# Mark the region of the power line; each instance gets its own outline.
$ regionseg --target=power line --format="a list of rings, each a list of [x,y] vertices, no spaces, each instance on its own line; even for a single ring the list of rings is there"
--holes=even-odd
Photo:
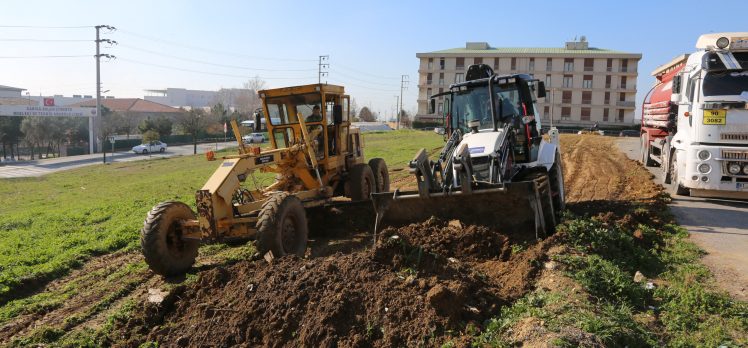
[[[120,29],[119,31],[127,35],[138,37],[153,41],[172,45],[185,48],[202,52],[210,52],[223,55],[228,55],[245,58],[261,60],[282,61],[312,62],[316,62],[316,59],[297,59],[289,58],[269,57],[265,57],[246,55],[233,52],[223,51],[210,49],[194,46],[172,41],[166,40],[132,32],[130,31]]]
[[[374,88],[367,86],[359,85],[354,83],[344,82],[342,80],[334,79],[335,83],[345,86],[353,86],[369,90],[384,92],[390,93],[398,91],[395,89],[386,89]]]
[[[0,25],[0,28],[28,28],[49,29],[75,29],[88,28],[92,28],[95,26],[42,26],[20,25]]]
[[[239,78],[248,79],[255,78],[252,76],[247,76],[228,74],[196,70],[163,65],[151,63],[135,60],[123,58],[118,58],[119,60],[127,62],[149,66],[178,71],[188,72],[195,73],[218,76]],[[259,78],[264,79],[285,79],[289,80],[298,79],[312,79],[317,76],[299,77],[270,77],[258,76]]]
[[[40,39],[20,38],[0,38],[0,41],[23,42],[89,42],[93,40],[71,39]]]
[[[395,88],[395,84],[387,84],[376,82],[374,82],[367,80],[362,79],[337,71],[334,72],[340,75],[351,79],[370,84],[378,85],[387,87],[391,87]]]
[[[346,70],[360,74],[369,76],[375,78],[390,80],[395,80],[399,77],[389,77],[373,74],[369,72],[366,72],[351,68],[344,65],[336,64],[337,67],[340,67]]]
[[[161,53],[156,51],[136,47],[129,45],[121,44],[118,46],[155,55],[169,58],[179,60],[196,63],[214,66],[219,67],[237,69],[247,70],[264,71],[292,71],[296,72],[301,71],[314,71],[317,69],[276,69],[256,68],[243,66],[223,64],[214,63],[206,61],[187,58],[171,55]]]
[[[48,55],[44,56],[0,56],[0,59],[27,59],[48,58],[70,58],[93,57],[90,55]]]

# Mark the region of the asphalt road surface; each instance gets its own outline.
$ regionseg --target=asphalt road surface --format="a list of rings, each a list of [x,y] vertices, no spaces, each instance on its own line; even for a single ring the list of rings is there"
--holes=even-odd
[[[690,231],[690,239],[707,252],[703,259],[704,263],[710,268],[715,275],[718,285],[736,298],[744,301],[748,300],[748,202],[741,201],[688,197],[678,195],[673,198],[670,208],[680,225]],[[639,138],[621,138],[618,142],[619,147],[629,157],[638,161],[639,155]],[[662,183],[662,174],[659,167],[648,168],[655,176],[655,182]]]
[[[85,166],[103,164],[103,154],[73,156],[31,161],[7,162],[0,164],[0,179],[7,178],[34,177],[42,176],[46,174]],[[140,160],[155,158],[163,158],[193,154],[193,145],[182,145],[180,146],[169,146],[165,153],[154,153],[147,155],[137,154],[130,152],[116,152],[113,157],[111,153],[107,153],[107,163]],[[218,143],[208,143],[198,144],[197,149],[198,154],[204,153],[210,150],[220,150],[232,146],[236,146],[236,142],[220,142]]]

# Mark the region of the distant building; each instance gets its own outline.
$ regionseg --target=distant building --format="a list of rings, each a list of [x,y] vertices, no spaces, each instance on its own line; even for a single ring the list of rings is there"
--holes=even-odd
[[[41,104],[46,99],[54,99],[54,106],[69,106],[80,103],[93,100],[95,104],[95,96],[89,95],[74,95],[70,96],[56,95],[50,96],[29,96],[28,99],[34,100]],[[102,100],[107,99],[113,99],[113,96],[102,96]]]
[[[545,83],[549,95],[538,101],[538,108],[544,124],[548,124],[552,113],[554,125],[575,127],[592,125],[596,122],[605,127],[623,127],[633,124],[635,109],[636,81],[638,74],[638,63],[642,56],[640,53],[630,53],[591,47],[583,36],[579,41],[567,42],[564,48],[492,48],[485,42],[468,42],[465,47],[415,54],[420,59],[418,89],[418,111],[414,121],[440,123],[442,119],[440,111],[443,105],[441,98],[437,101],[437,114],[428,114],[428,98],[432,95],[445,91],[451,83],[463,82],[468,65],[482,63],[491,66],[497,74],[528,73]]]
[[[174,107],[195,108],[208,108],[220,102],[228,109],[233,110],[239,108],[238,101],[244,95],[252,95],[256,93],[248,89],[222,89],[217,91],[197,90],[190,90],[182,88],[168,88],[164,89],[155,89],[145,90],[150,94],[143,97],[147,100]]]
[[[26,89],[8,86],[0,85],[0,99],[9,99],[14,98],[12,99],[21,98],[22,96],[22,92]]]
[[[110,98],[101,100],[102,107],[105,107],[124,116],[128,119],[132,121],[132,124],[136,125],[144,119],[151,118],[166,117],[172,119],[184,113],[184,110],[145,100],[138,98]],[[96,107],[96,99],[69,105],[75,107]]]

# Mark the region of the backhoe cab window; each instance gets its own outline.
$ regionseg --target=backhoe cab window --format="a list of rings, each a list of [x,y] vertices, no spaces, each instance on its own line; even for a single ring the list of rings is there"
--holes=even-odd
[[[493,129],[493,122],[490,107],[490,100],[487,86],[481,86],[455,92],[452,103],[453,119],[453,125],[467,131],[468,122],[475,120],[480,121],[479,129]],[[493,90],[495,94],[495,100],[496,114],[497,120],[500,116],[504,118],[499,120],[499,124],[510,121],[512,117],[524,115],[523,108],[519,92],[516,85],[511,84],[509,85],[494,85]]]
[[[320,94],[316,93],[307,94],[268,98],[266,102],[271,123],[275,126],[289,124],[295,124],[299,123],[296,114],[300,112],[305,119],[312,114],[314,105],[320,106]]]

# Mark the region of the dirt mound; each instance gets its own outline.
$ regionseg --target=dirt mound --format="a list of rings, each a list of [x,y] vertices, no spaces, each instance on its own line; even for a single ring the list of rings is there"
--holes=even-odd
[[[159,306],[151,306],[125,324],[114,337],[130,337],[129,341],[112,340],[114,345],[137,346],[146,340],[186,346],[281,346],[286,345],[325,346],[433,346],[459,334],[470,321],[479,326],[486,320],[497,315],[501,307],[531,287],[534,266],[526,259],[541,257],[544,248],[530,249],[512,256],[506,236],[481,226],[464,226],[429,221],[421,224],[386,230],[374,249],[309,259],[287,257],[274,260],[269,264],[264,261],[246,262],[201,273],[194,284],[178,288]],[[505,285],[509,290],[501,289],[500,280],[513,282]],[[529,267],[516,267],[522,263]]]

